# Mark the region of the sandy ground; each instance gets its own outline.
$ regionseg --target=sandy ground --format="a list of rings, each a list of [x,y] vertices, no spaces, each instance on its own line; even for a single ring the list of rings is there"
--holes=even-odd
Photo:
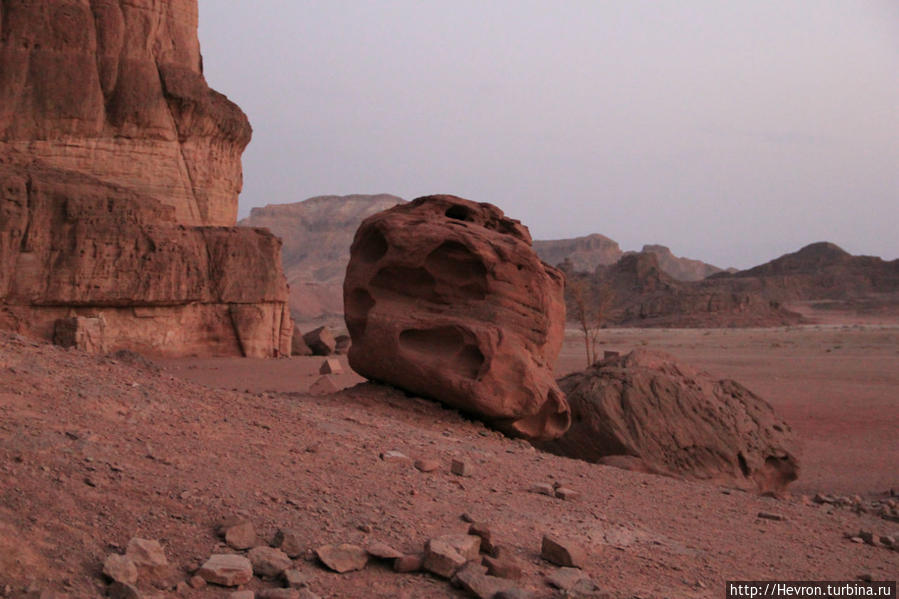
[[[600,351],[627,352],[638,347],[650,347],[669,352],[678,359],[719,377],[735,379],[767,399],[798,433],[803,442],[802,475],[791,488],[794,492],[812,494],[819,492],[873,496],[899,487],[899,323],[869,324],[810,325],[762,329],[609,329],[602,331]],[[223,358],[215,359],[157,360],[169,373],[215,388],[253,392],[306,392],[317,379],[322,358],[295,358],[272,361]],[[582,336],[574,329],[570,329],[556,365],[558,377],[585,367]],[[334,379],[337,386],[348,387],[364,380],[349,369],[344,355],[339,357],[346,371]]]

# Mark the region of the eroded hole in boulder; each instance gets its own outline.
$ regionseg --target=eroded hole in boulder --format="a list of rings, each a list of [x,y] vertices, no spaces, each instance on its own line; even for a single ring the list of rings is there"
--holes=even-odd
[[[445,211],[445,216],[452,219],[470,222],[471,220],[471,215],[470,211],[467,207],[460,205],[452,205]]]
[[[354,251],[354,256],[358,256],[362,260],[368,263],[372,263],[376,262],[384,256],[388,250],[388,244],[383,234],[377,228],[369,228],[364,232],[357,245]]]
[[[378,271],[371,281],[371,286],[401,294],[413,298],[436,302],[441,300],[435,289],[436,279],[424,268],[397,266],[386,266]]]
[[[413,354],[420,359],[440,364],[441,368],[454,372],[461,376],[471,379],[476,379],[484,360],[483,354],[475,344],[466,341],[461,331],[454,327],[437,327],[429,329],[409,329],[402,332],[399,338],[400,349]]]
[[[750,469],[744,456],[741,452],[737,454],[737,459],[739,467],[743,475],[747,477],[750,475]]]
[[[426,269],[442,283],[447,283],[446,288],[440,290],[453,298],[476,299],[485,299],[487,292],[487,270],[481,259],[462,243],[455,241],[445,241],[428,255],[425,261]]]
[[[369,311],[374,307],[375,301],[369,293],[365,289],[357,288],[352,291],[346,298],[345,303],[345,321],[351,337],[357,339],[364,334],[366,326]]]

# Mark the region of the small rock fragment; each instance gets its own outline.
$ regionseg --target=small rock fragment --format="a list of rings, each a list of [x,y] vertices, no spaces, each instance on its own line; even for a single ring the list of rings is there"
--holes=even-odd
[[[342,544],[340,545],[325,545],[316,549],[315,552],[321,562],[330,569],[339,573],[343,573],[363,569],[368,562],[369,556],[367,552],[362,548],[358,546],[349,544]]]
[[[405,555],[394,560],[394,571],[400,573],[408,573],[417,572],[422,569],[423,560],[420,555]]]
[[[379,456],[382,460],[389,463],[406,462],[410,461],[410,458],[401,452],[395,450],[392,450],[384,452]]]
[[[521,578],[522,574],[522,568],[518,560],[506,552],[500,557],[483,556],[482,560],[482,564],[487,567],[487,573],[493,576],[513,580],[517,580]]]
[[[401,558],[405,555],[384,542],[375,542],[368,544],[365,548],[369,555],[378,559],[397,559]]]
[[[451,465],[451,472],[459,476],[468,477],[472,476],[474,467],[471,461],[459,459],[453,459]]]
[[[255,592],[251,590],[242,590],[240,591],[234,591],[228,595],[229,599],[255,599]]]
[[[208,582],[224,586],[237,586],[249,582],[253,576],[253,564],[245,557],[234,554],[214,554],[198,569],[197,574]]]
[[[490,554],[493,554],[494,546],[492,538],[492,532],[488,524],[475,522],[471,524],[468,531],[468,535],[478,536],[481,540],[480,551]]]
[[[441,464],[438,460],[424,459],[419,459],[414,462],[415,468],[422,472],[431,472],[439,469]]]
[[[109,585],[107,589],[107,596],[111,599],[141,599],[141,594],[136,587],[130,584],[116,581]]]
[[[328,358],[322,362],[322,364],[319,370],[319,374],[325,375],[332,374],[341,374],[343,370],[342,366],[339,360],[335,358]]]
[[[304,573],[296,569],[288,569],[283,572],[283,579],[288,588],[298,589],[308,585],[308,578]]]
[[[258,599],[299,599],[300,595],[298,590],[290,588],[270,588],[261,590],[256,593]]]
[[[548,534],[543,536],[541,551],[541,557],[553,564],[564,567],[573,567],[578,568],[582,567],[586,560],[586,553],[582,548],[573,542]]]
[[[546,580],[549,585],[566,592],[571,592],[576,590],[579,592],[591,592],[596,589],[594,584],[591,579],[578,568],[563,567],[547,576]]]
[[[336,348],[336,341],[332,333],[328,328],[323,326],[310,331],[303,335],[303,339],[314,355],[323,356],[332,355]]]
[[[138,538],[132,538],[127,545],[125,555],[133,562],[137,569],[141,578],[157,578],[167,575],[170,571],[169,565],[163,549],[158,541]]]
[[[105,561],[103,567],[103,573],[113,581],[128,584],[135,584],[138,579],[138,571],[136,566],[131,559],[124,555],[110,554]]]
[[[196,589],[200,589],[206,586],[206,580],[200,576],[194,575],[188,580],[188,584],[191,588]]]
[[[444,535],[428,541],[423,562],[423,569],[445,578],[449,578],[468,561],[477,558],[479,554],[481,538],[471,535]]]
[[[261,578],[274,578],[278,577],[287,569],[291,567],[292,563],[289,557],[282,551],[278,549],[266,546],[257,546],[250,550],[247,555],[253,567],[253,571],[255,575]]]
[[[280,548],[288,557],[296,559],[305,553],[305,547],[301,540],[300,536],[297,532],[287,529],[279,529],[275,535],[273,543],[275,547]]]
[[[464,566],[457,572],[453,578],[453,582],[458,586],[466,590],[480,599],[492,599],[496,594],[502,590],[510,590],[514,587],[508,581],[492,576],[487,575],[484,571],[483,567],[475,563],[470,562]]]
[[[257,537],[253,524],[249,520],[243,519],[226,522],[220,529],[220,533],[228,545],[234,549],[241,550],[249,549],[256,545]]]
[[[786,520],[785,516],[776,513],[761,511],[757,513],[757,517],[761,519],[765,519],[775,521],[782,521]]]
[[[538,483],[530,488],[530,492],[535,493],[541,494],[549,496],[554,496],[555,491],[554,487],[550,484],[546,483]]]
[[[564,500],[574,500],[578,498],[580,494],[576,491],[567,487],[562,486],[555,489],[555,497]]]
[[[323,375],[316,380],[310,387],[308,392],[313,395],[326,395],[339,391],[339,387],[329,375]]]

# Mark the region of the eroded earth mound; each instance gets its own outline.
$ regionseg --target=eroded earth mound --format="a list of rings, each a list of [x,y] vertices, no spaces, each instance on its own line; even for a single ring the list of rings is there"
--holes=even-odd
[[[761,492],[780,492],[798,476],[799,466],[796,456],[796,444],[790,427],[778,417],[767,402],[733,380],[717,380],[677,362],[669,355],[659,351],[636,350],[626,355],[610,357],[581,372],[566,376],[559,382],[571,405],[573,425],[564,436],[542,446],[555,453],[595,462],[614,456],[637,458],[647,470],[757,489]]]
[[[71,2],[1,0],[0,11],[3,32],[0,41],[0,326],[96,352],[130,349],[160,355],[243,355],[257,357],[289,355],[292,325],[287,304],[288,291],[281,267],[279,240],[266,231],[233,228],[242,181],[240,156],[252,133],[246,117],[238,107],[207,86],[197,40],[197,0]]]
[[[345,319],[353,342],[348,355],[352,368],[369,379],[386,382],[473,414],[508,433],[534,439],[548,439],[560,436],[569,426],[569,408],[551,373],[563,339],[565,317],[562,274],[540,261],[532,249],[528,229],[494,206],[450,196],[428,196],[366,218],[355,235],[344,285]]]

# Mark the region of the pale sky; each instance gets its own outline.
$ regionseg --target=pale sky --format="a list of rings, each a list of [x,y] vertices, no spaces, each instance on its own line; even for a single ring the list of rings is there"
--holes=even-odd
[[[534,238],[547,240],[602,232],[630,250],[651,242],[670,246],[674,253],[722,266],[751,267],[815,241],[832,241],[853,253],[899,258],[899,1],[887,0],[200,0],[200,37],[207,81],[242,107],[255,131],[245,155],[241,217],[255,206],[296,202],[318,194],[391,193],[409,199],[436,192],[494,203],[529,227]]]

